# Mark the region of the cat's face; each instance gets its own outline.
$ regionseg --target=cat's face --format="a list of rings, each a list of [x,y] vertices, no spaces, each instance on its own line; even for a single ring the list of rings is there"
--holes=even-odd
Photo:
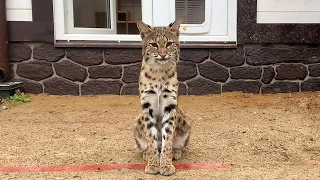
[[[146,63],[154,63],[165,64],[169,62],[176,62],[179,58],[179,29],[181,22],[180,18],[173,23],[168,26],[164,27],[151,27],[147,25],[140,21],[137,22],[138,29],[139,29],[142,40],[143,56]]]

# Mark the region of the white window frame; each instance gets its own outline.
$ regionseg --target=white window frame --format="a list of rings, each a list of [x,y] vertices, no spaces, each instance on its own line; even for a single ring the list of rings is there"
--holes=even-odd
[[[72,40],[79,41],[104,41],[102,40],[109,41],[141,41],[141,39],[139,35],[130,35],[102,34],[93,34],[86,33],[88,34],[78,33],[68,33],[66,28],[68,28],[65,23],[68,17],[67,17],[65,13],[66,7],[65,1],[71,1],[72,3],[72,0],[53,0],[54,10],[54,24],[55,36],[55,40],[59,40],[72,41]],[[148,11],[148,9],[152,9],[152,1],[148,0],[142,0],[143,5],[142,12],[143,17],[142,19],[144,22],[152,24],[152,11]],[[99,29],[97,28],[78,28],[84,30],[95,29]],[[111,1],[115,2],[115,0],[111,0]],[[72,7],[69,11],[70,12],[71,12]],[[69,14],[72,18],[73,14],[72,12],[72,16]]]
[[[81,30],[85,30],[89,28],[81,28],[73,33],[68,33],[66,29],[66,19],[68,18],[65,13],[66,6],[65,1],[73,1],[71,0],[53,0],[54,10],[54,20],[55,40],[70,41],[119,41],[117,42],[126,41],[142,41],[139,35],[113,34],[109,34],[81,33],[80,29]],[[210,36],[202,36],[192,35],[184,36],[182,31],[180,38],[180,41],[184,42],[188,41],[193,42],[236,42],[237,38],[236,36],[237,32],[237,0],[225,0],[228,1],[227,33],[226,35]],[[152,26],[154,25],[154,12],[152,12],[153,6],[154,1],[170,1],[166,0],[141,0],[142,8],[142,21]],[[167,14],[168,18],[167,21],[170,21],[174,16]],[[90,30],[99,29],[97,28],[90,28]],[[190,27],[193,25],[189,25]],[[116,1],[112,0],[110,1]]]
[[[116,20],[115,18],[111,18],[111,27],[110,29],[102,28],[93,28],[75,27],[74,24],[74,11],[73,4],[74,0],[64,0],[65,4],[63,5],[67,8],[64,8],[64,12],[66,15],[66,32],[69,34],[116,34],[117,28],[116,30],[117,23],[116,25]],[[115,0],[110,0],[110,15],[113,17],[117,16],[116,15],[116,5]]]
[[[187,33],[190,34],[199,34],[206,33],[209,31],[210,27],[210,23],[212,16],[212,4],[212,0],[205,0],[205,21],[201,24],[181,24],[180,30],[182,35]],[[169,2],[170,4],[168,9],[172,12],[168,13],[170,14],[169,20],[172,22],[173,21],[179,17],[175,17],[175,0],[170,0]],[[186,32],[182,29],[185,28],[189,31]]]

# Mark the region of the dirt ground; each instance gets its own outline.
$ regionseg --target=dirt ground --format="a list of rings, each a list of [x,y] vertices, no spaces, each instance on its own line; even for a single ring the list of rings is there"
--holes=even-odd
[[[312,163],[320,162],[320,93],[308,93],[265,95],[257,95],[238,93],[225,93],[220,95],[200,96],[183,96],[179,98],[180,107],[190,117],[192,126],[192,134],[189,146],[182,159],[175,163],[222,163],[233,164],[232,168],[204,170],[179,170],[171,177],[147,175],[142,171],[125,169],[99,172],[65,172],[43,173],[0,173],[0,179],[123,179],[218,179],[320,179],[320,164],[316,165]],[[72,96],[56,96],[44,95],[32,95],[32,103],[6,103],[9,109],[0,111],[0,167],[9,166],[66,165],[110,164],[127,164],[144,163],[139,152],[136,148],[133,138],[134,119],[140,110],[138,96],[117,96],[109,95],[76,97]]]

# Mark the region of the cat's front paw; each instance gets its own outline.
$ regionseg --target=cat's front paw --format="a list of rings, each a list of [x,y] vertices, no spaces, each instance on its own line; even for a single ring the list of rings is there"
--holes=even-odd
[[[159,166],[157,165],[152,164],[148,164],[145,168],[145,173],[150,174],[158,174],[159,172]]]
[[[165,176],[169,176],[175,173],[175,167],[172,165],[166,165],[162,167],[160,167],[160,174]]]

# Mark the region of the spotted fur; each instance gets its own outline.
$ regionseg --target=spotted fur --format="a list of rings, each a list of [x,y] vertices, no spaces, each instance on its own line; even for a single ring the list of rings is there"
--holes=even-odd
[[[188,142],[190,133],[190,127],[186,117],[178,107],[178,90],[177,67],[180,52],[179,33],[179,29],[181,22],[180,18],[166,27],[151,27],[138,20],[137,24],[142,40],[142,63],[139,81],[140,100],[142,112],[137,119],[137,124],[134,133],[135,140],[137,145],[143,152],[143,156],[147,163],[145,170],[146,173],[153,174],[171,175],[175,172],[175,168],[172,164],[172,159],[179,159]]]

